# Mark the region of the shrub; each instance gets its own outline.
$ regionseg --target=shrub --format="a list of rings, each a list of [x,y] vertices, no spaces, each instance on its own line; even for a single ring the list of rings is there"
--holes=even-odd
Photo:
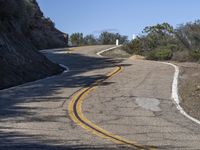
[[[194,50],[190,52],[191,59],[195,61],[198,61],[200,58],[200,50]]]
[[[172,58],[173,54],[173,52],[169,49],[168,49],[165,47],[160,47],[156,49],[152,51],[151,51],[148,53],[147,54],[146,59],[151,60],[170,60]]]
[[[123,44],[127,42],[128,41],[128,37],[123,35],[118,34],[120,33],[114,33],[105,31],[101,33],[99,37],[100,44],[105,45],[114,44],[116,43],[116,39],[118,39],[120,44]]]
[[[175,61],[183,62],[188,61],[192,60],[191,59],[190,54],[189,56],[189,51],[187,50],[178,50],[180,51],[175,51],[173,54],[172,60]]]
[[[132,40],[132,41],[128,43],[123,46],[123,51],[124,49],[127,53],[132,54],[141,54],[142,48],[142,44],[140,40],[138,39],[134,39],[136,40]]]
[[[83,45],[83,33],[73,33],[72,35],[71,33],[70,40],[73,46],[79,46]]]

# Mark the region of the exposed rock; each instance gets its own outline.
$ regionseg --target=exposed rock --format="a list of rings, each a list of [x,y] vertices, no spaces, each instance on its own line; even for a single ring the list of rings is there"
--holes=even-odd
[[[37,51],[38,49],[42,49],[62,47],[67,47],[67,35],[55,29],[53,22],[49,19],[45,18],[40,10],[36,0],[0,0],[0,89],[9,87],[38,79],[43,78],[47,76],[56,74],[64,70],[57,65],[51,62],[44,56]]]
[[[196,87],[196,91],[199,91],[200,89],[200,85],[197,85]]]

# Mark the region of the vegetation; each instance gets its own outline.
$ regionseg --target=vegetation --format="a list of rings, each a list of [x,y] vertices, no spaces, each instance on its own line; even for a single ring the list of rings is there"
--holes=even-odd
[[[147,54],[146,58],[150,60],[167,60],[171,59],[173,54],[171,50],[166,48],[167,47],[161,47],[157,48],[157,49],[152,51]]]
[[[86,45],[97,45],[98,44],[98,40],[96,39],[94,35],[90,34],[91,35],[86,35],[83,39],[83,44]]]
[[[83,36],[83,33],[73,33],[70,37],[71,42],[73,46],[92,45],[106,45],[115,44],[117,38],[122,45],[123,43],[123,49],[130,54],[142,55],[146,57],[146,59],[157,60],[165,60],[188,61],[200,61],[200,20],[198,20],[193,22],[189,22],[185,24],[180,25],[175,29],[169,24],[165,22],[164,23],[146,27],[142,32],[142,34],[136,37],[137,38],[129,42],[127,36],[121,35],[118,33],[102,32],[97,38],[93,35],[89,35]]]
[[[200,58],[200,50],[193,50],[195,51],[191,51],[190,54],[190,55],[194,61],[198,61]]]
[[[167,24],[169,23],[158,24],[154,26],[149,26],[144,29],[142,33],[144,33],[125,45],[123,47],[124,50],[131,54],[137,54],[144,55],[147,59],[156,60],[168,60],[170,59],[180,61],[199,61],[200,59],[200,21],[198,20],[194,22],[191,22],[178,26],[175,30],[171,25]]]
[[[127,44],[123,45],[123,49],[124,49],[130,54],[141,54],[142,48],[142,41],[137,38],[138,39],[133,40]]]
[[[120,33],[103,32],[102,32],[99,37],[95,37],[95,36],[91,34],[89,35],[83,36],[83,33],[74,33],[70,36],[70,40],[73,46],[77,46],[90,45],[111,45],[115,44],[117,39],[118,39],[120,44],[123,44],[128,42],[128,37],[123,35],[118,34]]]
[[[127,42],[128,41],[128,37],[126,36],[121,35],[118,33],[103,32],[102,32],[99,37],[100,44],[104,45],[115,44],[116,43],[116,39],[118,39],[121,44],[122,42],[122,44]]]
[[[79,46],[83,45],[83,41],[84,37],[83,39],[83,33],[73,33],[70,37],[71,42],[73,46]]]

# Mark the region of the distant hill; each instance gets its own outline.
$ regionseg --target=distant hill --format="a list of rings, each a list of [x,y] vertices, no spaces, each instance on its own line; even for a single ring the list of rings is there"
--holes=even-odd
[[[49,19],[44,17],[36,1],[37,0],[0,0],[0,89],[2,89],[16,85],[42,78],[62,72],[63,69],[58,66],[58,65],[51,62],[44,56],[38,52],[38,49],[42,49],[63,47],[67,47],[67,35],[61,32],[54,27],[54,23]]]

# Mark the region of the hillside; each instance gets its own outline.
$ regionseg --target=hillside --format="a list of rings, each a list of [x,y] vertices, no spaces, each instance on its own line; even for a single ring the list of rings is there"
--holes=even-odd
[[[43,49],[61,47],[67,47],[67,35],[59,31],[54,27],[54,23],[49,19],[44,17],[36,1],[37,0],[0,0],[0,63],[0,89],[2,89],[16,85],[31,81],[42,78],[62,72],[63,69],[58,66],[58,65],[51,62],[44,56],[37,49]]]

